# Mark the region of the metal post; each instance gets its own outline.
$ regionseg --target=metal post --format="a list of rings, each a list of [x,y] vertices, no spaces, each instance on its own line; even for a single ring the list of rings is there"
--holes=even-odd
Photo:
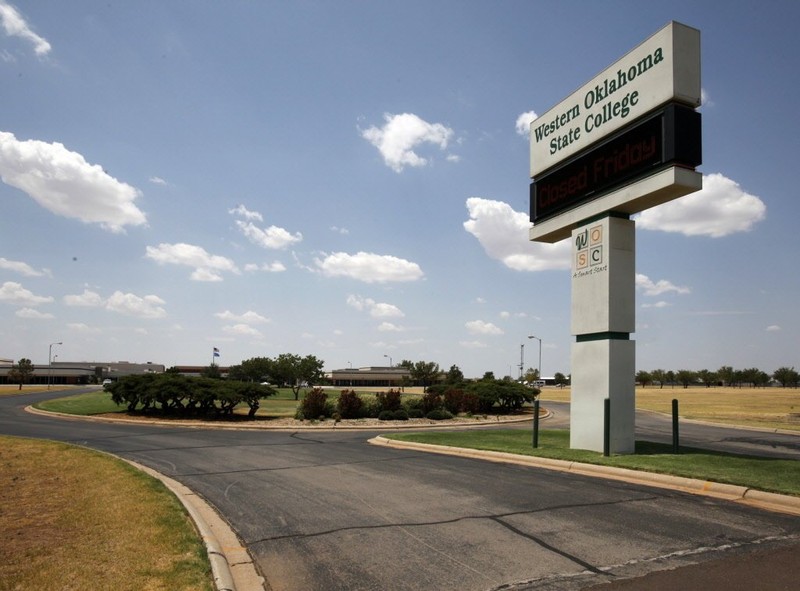
[[[679,404],[677,399],[672,399],[672,423],[673,445],[673,454],[680,454],[679,445],[679,429],[678,408]]]
[[[610,398],[604,398],[604,424],[603,447],[603,456],[610,456],[610,420],[611,416],[610,405]]]
[[[534,404],[533,429],[533,448],[538,448],[538,442],[539,420],[539,407],[540,403],[538,399],[534,400]]]

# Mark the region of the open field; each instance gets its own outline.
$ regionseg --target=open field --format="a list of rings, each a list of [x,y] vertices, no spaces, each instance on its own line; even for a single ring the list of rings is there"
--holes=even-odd
[[[636,408],[671,414],[671,401],[676,398],[679,402],[679,413],[682,418],[727,424],[772,429],[782,429],[800,431],[800,388],[740,388],[718,387],[713,388],[697,387],[684,388],[678,386],[660,389],[656,387],[636,388]],[[570,402],[570,389],[548,388],[544,389],[539,398],[545,407],[547,400]]]
[[[123,462],[101,453],[60,443],[0,436],[0,488],[3,492],[3,502],[0,508],[0,590],[39,589],[194,590],[210,591],[213,587],[205,548],[179,501],[159,482]]]

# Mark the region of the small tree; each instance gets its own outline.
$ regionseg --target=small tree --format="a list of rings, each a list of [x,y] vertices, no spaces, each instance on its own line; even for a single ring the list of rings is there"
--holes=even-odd
[[[662,369],[657,369],[650,372],[652,382],[658,382],[661,390],[662,389],[666,380],[666,371]]]
[[[652,382],[652,377],[650,373],[644,370],[641,370],[636,373],[635,378],[636,382],[640,383],[643,388],[647,386],[648,384]]]
[[[697,372],[697,376],[708,389],[718,381],[718,377],[716,373],[706,369],[704,369]]]
[[[682,369],[682,370],[677,371],[675,375],[678,382],[683,385],[684,389],[689,388],[687,387],[697,380],[697,373],[691,370]]]
[[[796,387],[800,381],[800,374],[792,367],[781,367],[774,372],[772,377],[780,383],[782,387]]]
[[[324,362],[311,355],[304,357],[294,354],[282,354],[272,363],[271,374],[277,383],[289,385],[294,395],[295,400],[299,400],[299,390],[305,386],[310,386],[322,379],[323,375],[322,369]]]
[[[8,374],[8,380],[12,382],[17,382],[19,385],[19,390],[21,390],[24,383],[28,382],[33,374],[34,370],[34,366],[29,358],[21,358],[16,365],[12,367]]]
[[[562,387],[568,384],[569,380],[564,374],[560,372],[556,372],[554,375],[554,380],[557,387]]]
[[[464,382],[464,374],[457,365],[452,365],[446,374],[445,379],[445,383],[449,385],[458,385]]]

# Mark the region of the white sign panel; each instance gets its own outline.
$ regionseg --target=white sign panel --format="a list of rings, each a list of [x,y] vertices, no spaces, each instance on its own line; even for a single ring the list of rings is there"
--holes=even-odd
[[[700,34],[698,30],[676,22],[670,23],[560,103],[532,122],[530,132],[531,159],[530,174],[532,178],[667,102],[674,101],[697,107],[700,103]]]

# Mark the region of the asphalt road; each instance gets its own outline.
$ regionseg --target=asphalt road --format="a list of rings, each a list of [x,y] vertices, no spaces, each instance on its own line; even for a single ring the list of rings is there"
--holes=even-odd
[[[0,433],[66,441],[106,451],[145,464],[189,486],[216,507],[230,521],[273,590],[507,590],[581,589],[609,582],[608,589],[656,589],[657,582],[636,577],[679,577],[663,584],[673,589],[735,589],[745,578],[735,578],[722,587],[693,585],[693,576],[709,576],[715,569],[728,575],[744,565],[759,584],[748,589],[784,589],[776,575],[789,572],[797,582],[800,518],[768,512],[710,498],[601,479],[462,458],[395,450],[365,444],[370,432],[260,432],[126,425],[58,419],[27,414],[21,408],[46,394],[0,399]]]

